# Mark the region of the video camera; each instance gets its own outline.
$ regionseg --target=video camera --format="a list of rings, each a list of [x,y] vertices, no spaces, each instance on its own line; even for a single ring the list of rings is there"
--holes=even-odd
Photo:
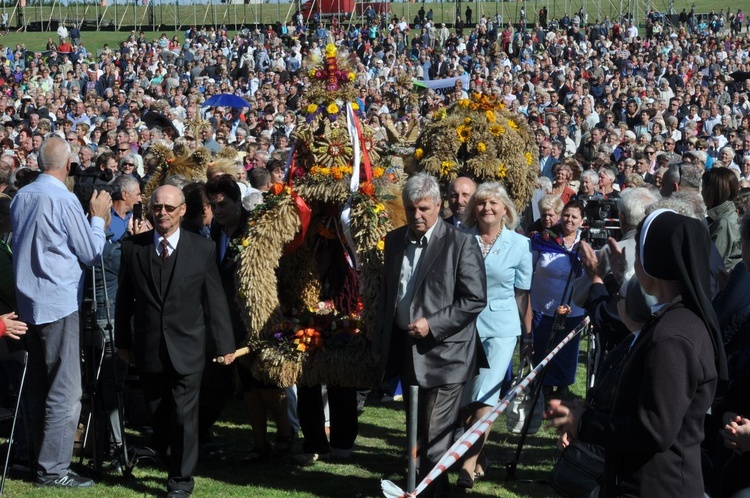
[[[75,182],[73,192],[76,196],[81,204],[86,213],[89,209],[89,202],[94,191],[104,191],[108,192],[113,200],[118,200],[122,198],[121,186],[110,184],[114,177],[114,173],[108,169],[101,171],[88,172],[81,169],[79,163],[72,163],[69,175],[75,178]]]
[[[604,199],[589,197],[581,199],[585,204],[584,212],[585,218],[583,239],[587,241],[594,249],[599,249],[606,245],[606,241],[610,237],[617,239],[621,238],[621,233],[617,200],[613,199]]]

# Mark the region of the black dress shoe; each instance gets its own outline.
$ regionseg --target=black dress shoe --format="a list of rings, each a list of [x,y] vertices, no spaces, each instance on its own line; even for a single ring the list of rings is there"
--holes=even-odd
[[[169,498],[189,498],[191,495],[191,493],[187,491],[183,490],[172,490],[167,493],[166,497]]]

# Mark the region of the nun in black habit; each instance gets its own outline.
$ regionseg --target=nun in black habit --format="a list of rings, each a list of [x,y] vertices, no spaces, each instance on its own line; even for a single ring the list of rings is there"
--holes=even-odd
[[[546,415],[552,425],[572,438],[602,445],[606,451],[604,476],[599,493],[601,497],[628,496],[703,497],[704,487],[701,468],[700,445],[704,437],[703,428],[705,415],[712,403],[719,381],[727,378],[726,362],[716,318],[710,299],[709,257],[711,240],[705,225],[699,221],[662,209],[652,213],[639,226],[637,233],[636,275],[645,292],[655,297],[658,303],[652,307],[652,315],[634,339],[618,383],[611,411],[605,414],[586,406],[583,402],[567,403],[552,400]]]

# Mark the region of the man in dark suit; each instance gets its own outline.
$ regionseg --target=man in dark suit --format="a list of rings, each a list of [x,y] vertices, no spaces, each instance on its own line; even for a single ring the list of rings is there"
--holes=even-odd
[[[408,224],[389,233],[385,240],[385,273],[382,282],[377,316],[382,320],[377,326],[375,352],[379,351],[384,376],[400,375],[404,385],[419,385],[418,433],[420,464],[420,479],[425,477],[451,445],[453,430],[457,422],[462,392],[465,382],[476,374],[479,366],[486,363],[475,326],[475,320],[486,304],[486,281],[484,265],[478,245],[472,236],[445,223],[439,216],[441,200],[437,180],[423,172],[408,180],[402,193]],[[448,496],[448,476],[444,474],[426,490],[426,496]]]
[[[213,241],[180,229],[180,220],[185,212],[185,198],[180,190],[172,186],[164,186],[155,190],[150,201],[156,228],[123,241],[120,279],[116,302],[116,346],[122,358],[129,364],[134,361],[142,381],[145,397],[155,421],[153,443],[168,465],[168,498],[188,497],[194,489],[193,473],[198,460],[198,400],[207,347],[227,365],[234,361],[234,341],[228,308],[217,267]]]
[[[467,204],[469,200],[476,190],[476,184],[471,178],[465,177],[457,177],[450,185],[448,191],[448,202],[452,215],[443,219],[444,221],[453,226],[463,229],[462,221]]]

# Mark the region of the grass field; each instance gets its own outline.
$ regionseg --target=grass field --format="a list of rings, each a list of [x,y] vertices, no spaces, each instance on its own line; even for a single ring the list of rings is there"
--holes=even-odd
[[[245,464],[241,459],[252,447],[251,434],[241,402],[233,401],[216,429],[216,440],[223,449],[226,458],[221,461],[201,463],[197,472],[195,497],[219,498],[237,496],[272,498],[293,497],[297,498],[324,497],[380,497],[380,478],[389,479],[401,487],[405,487],[406,447],[404,406],[399,402],[381,402],[372,394],[360,419],[360,431],[351,460],[346,463],[318,463],[309,467],[299,467],[290,461],[279,461],[263,464]],[[506,480],[505,463],[512,459],[519,437],[505,431],[505,417],[501,416],[494,426],[487,448],[488,455],[493,464],[486,479],[479,481],[467,495],[478,498],[499,497],[527,497],[538,498],[556,495],[544,481],[558,454],[554,447],[555,435],[546,428],[528,438],[514,482]],[[165,473],[153,467],[136,467],[132,480],[126,480],[118,474],[110,473],[93,488],[74,491],[77,498],[111,498],[162,495],[165,484]],[[59,490],[38,489],[14,476],[6,485],[6,492],[13,497],[56,498],[61,495]],[[579,374],[573,393],[584,393],[585,373],[579,366]],[[133,434],[129,439],[130,446],[143,443],[142,436]],[[451,482],[455,484],[456,472],[451,472]]]
[[[18,13],[22,12],[26,23],[41,23],[46,31],[55,31],[57,21],[90,20],[102,19],[102,28],[110,29],[111,24],[127,31],[133,28],[151,31],[178,30],[191,25],[249,25],[259,23],[267,24],[279,21],[290,21],[297,4],[270,0],[266,3],[230,5],[205,1],[197,2],[186,2],[182,0],[183,5],[163,0],[153,0],[153,9],[143,6],[141,1],[129,2],[124,1],[104,7],[98,4],[56,3],[54,7],[28,6],[24,8],[14,8],[4,1],[0,10],[9,13],[11,26],[18,26]],[[498,13],[507,21],[518,21],[521,7],[525,6],[529,23],[534,22],[542,6],[547,6],[550,18],[561,17],[568,11],[571,15],[582,6],[588,13],[590,22],[605,16],[615,18],[630,9],[640,22],[651,7],[663,12],[668,10],[668,0],[625,1],[617,0],[536,0],[523,2],[459,2],[462,18],[468,5],[472,6],[474,21],[484,14],[492,16]],[[391,3],[393,15],[404,16],[411,22],[422,5],[427,9],[433,8],[436,22],[451,23],[455,17],[456,3],[442,2]],[[738,8],[720,0],[697,0],[694,4],[698,13]],[[675,0],[673,7],[679,13],[683,8],[689,11],[693,3],[686,0]]]

